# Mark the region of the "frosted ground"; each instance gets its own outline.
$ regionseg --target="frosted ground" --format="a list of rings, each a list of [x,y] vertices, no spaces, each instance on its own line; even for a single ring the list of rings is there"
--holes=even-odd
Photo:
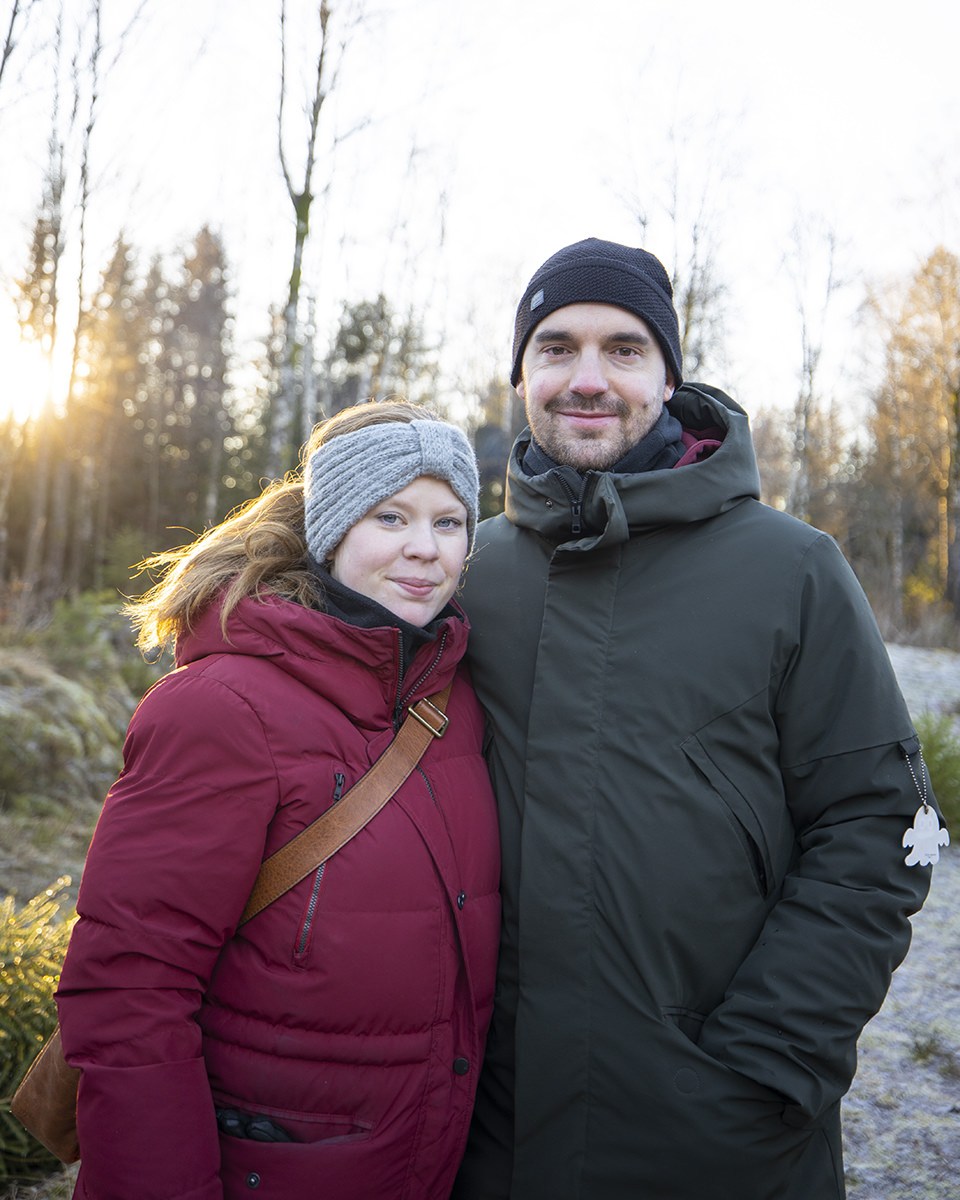
[[[858,1075],[844,1103],[844,1137],[846,1149],[848,1200],[953,1200],[960,1195],[960,830],[956,831],[957,844],[941,852],[927,904],[914,920],[914,940],[906,960],[895,975],[884,1006],[860,1038]],[[960,655],[944,651],[890,646],[890,655],[912,714],[926,709],[956,711],[960,705]]]

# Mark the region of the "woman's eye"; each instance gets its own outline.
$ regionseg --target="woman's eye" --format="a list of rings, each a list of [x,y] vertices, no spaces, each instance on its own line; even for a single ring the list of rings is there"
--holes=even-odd
[[[463,523],[461,520],[455,517],[446,517],[438,520],[437,522],[437,526],[442,529],[457,529],[461,527]]]
[[[385,512],[377,515],[378,521],[385,525],[392,526],[398,525],[401,519],[399,514],[391,512]]]

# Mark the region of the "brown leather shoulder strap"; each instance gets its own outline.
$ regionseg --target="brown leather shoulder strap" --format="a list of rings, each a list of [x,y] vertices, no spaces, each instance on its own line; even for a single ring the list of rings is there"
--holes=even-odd
[[[432,740],[442,736],[447,726],[446,706],[450,691],[449,685],[443,691],[421,700],[411,707],[397,735],[382,755],[341,799],[289,842],[264,861],[240,921],[242,925],[315,870],[361,830],[391,798],[414,769]]]

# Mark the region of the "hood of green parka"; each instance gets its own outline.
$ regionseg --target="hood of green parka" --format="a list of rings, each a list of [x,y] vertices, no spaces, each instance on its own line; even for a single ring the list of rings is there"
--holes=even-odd
[[[533,477],[525,474],[520,464],[532,437],[529,428],[522,431],[513,447],[507,469],[505,514],[513,524],[530,529],[557,543],[570,543],[568,548],[586,550],[627,541],[631,533],[646,528],[702,521],[760,495],[760,477],[745,410],[719,389],[699,384],[683,384],[666,406],[688,431],[716,437],[718,429],[722,431],[722,445],[707,458],[686,466],[628,474],[600,471],[586,471],[582,507],[584,527],[602,531],[581,536],[573,534],[573,499],[568,486],[557,470]]]

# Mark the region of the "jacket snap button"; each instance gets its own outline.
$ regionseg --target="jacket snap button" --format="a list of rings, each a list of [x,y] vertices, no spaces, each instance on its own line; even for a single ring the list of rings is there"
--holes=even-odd
[[[261,1182],[261,1178],[259,1174],[255,1172],[250,1172],[246,1178],[246,1186],[251,1189],[255,1189],[259,1187]]]
[[[459,1057],[453,1061],[453,1071],[458,1075],[465,1075],[469,1070],[469,1063],[467,1059],[462,1057]]]
[[[551,508],[554,506],[554,502],[550,499],[545,500],[545,505],[547,508]]]
[[[462,910],[463,909],[466,897],[465,892],[461,891],[457,897],[457,903],[458,909]]]

